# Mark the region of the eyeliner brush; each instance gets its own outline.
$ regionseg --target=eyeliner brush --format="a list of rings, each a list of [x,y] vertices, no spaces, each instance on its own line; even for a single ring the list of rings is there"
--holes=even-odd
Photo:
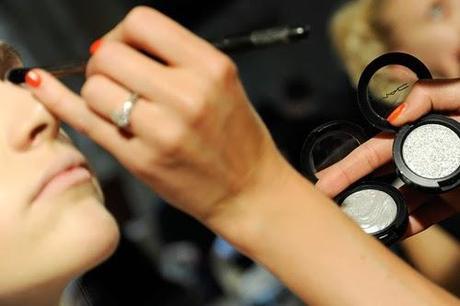
[[[39,68],[46,70],[54,76],[58,78],[68,76],[84,74],[86,69],[87,61],[77,61],[61,65],[55,66],[44,66]],[[33,69],[39,67],[22,67],[20,68],[14,68],[9,70],[5,73],[4,80],[7,80],[15,84],[20,84],[25,82],[25,77],[28,72]]]
[[[265,29],[257,30],[239,35],[228,36],[220,40],[211,43],[217,48],[226,53],[231,53],[241,51],[245,51],[295,42],[308,38],[310,31],[310,25],[304,26],[284,26]],[[55,66],[41,67],[56,77],[61,77],[84,74],[87,62],[85,61],[77,61]],[[15,84],[20,84],[25,82],[25,77],[28,71],[37,67],[24,67],[8,70],[3,79]]]

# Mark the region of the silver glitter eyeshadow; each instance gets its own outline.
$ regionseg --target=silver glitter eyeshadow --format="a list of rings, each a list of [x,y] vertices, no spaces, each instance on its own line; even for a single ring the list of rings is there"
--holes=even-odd
[[[396,219],[397,213],[397,205],[393,198],[383,191],[371,189],[365,189],[352,194],[345,199],[341,206],[342,210],[358,224],[367,234],[372,234],[385,229]]]
[[[460,139],[456,133],[447,127],[439,124],[428,124],[419,127],[410,132],[403,143],[402,153],[404,161],[409,168],[416,174],[422,177],[432,179],[437,179],[447,177],[457,170],[460,166]]]

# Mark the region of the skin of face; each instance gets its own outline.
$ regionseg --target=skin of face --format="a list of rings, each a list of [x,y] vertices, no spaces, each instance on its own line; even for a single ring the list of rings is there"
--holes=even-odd
[[[385,2],[381,10],[381,20],[388,30],[388,39],[391,51],[400,51],[410,53],[417,57],[428,66],[434,76],[441,77],[447,77],[451,78],[460,76],[460,1],[456,0],[384,0]]]
[[[67,156],[75,156],[82,157],[59,127],[59,122],[25,89],[6,82],[0,82],[0,264],[0,303],[34,291],[62,289],[72,279],[82,274],[110,256],[116,248],[119,238],[118,227],[112,215],[106,210],[100,188],[94,175],[67,187],[48,194],[38,200],[34,200],[38,184],[48,169]]]

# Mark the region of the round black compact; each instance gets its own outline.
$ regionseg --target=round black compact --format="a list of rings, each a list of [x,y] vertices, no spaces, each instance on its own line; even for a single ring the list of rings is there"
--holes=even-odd
[[[408,212],[403,198],[399,191],[388,182],[380,177],[366,177],[348,188],[335,198],[336,203],[341,207],[342,211],[361,227],[363,231],[375,237],[385,244],[390,246],[404,235],[408,222]],[[312,182],[316,182],[318,179],[316,174],[341,160],[368,139],[363,129],[354,123],[346,121],[333,121],[322,125],[310,132],[303,145],[301,155],[301,165],[303,174]]]
[[[355,123],[343,120],[328,122],[318,127],[311,131],[304,142],[301,152],[300,164],[303,175],[308,178],[311,182],[316,183],[317,179],[316,174],[322,170],[340,161],[355,149],[365,142],[367,137],[363,129]]]
[[[368,234],[372,235],[385,244],[390,245],[397,241],[404,236],[408,222],[408,211],[404,200],[399,190],[388,183],[377,181],[363,181],[348,189],[339,195],[335,200],[340,206],[343,212],[349,216],[356,223]]]
[[[367,120],[375,127],[383,131],[390,131],[396,133],[393,149],[393,158],[397,169],[397,173],[406,184],[420,190],[435,193],[445,192],[451,190],[460,184],[460,123],[446,116],[439,114],[429,114],[412,123],[405,125],[401,128],[391,125],[386,118],[392,107],[398,106],[404,99],[404,93],[408,93],[411,86],[419,79],[432,79],[431,74],[425,65],[415,57],[404,53],[388,53],[377,58],[368,65],[361,76],[358,87],[358,100],[361,111]],[[379,83],[379,74],[387,67],[395,76],[391,82],[387,82],[387,88],[375,86]]]

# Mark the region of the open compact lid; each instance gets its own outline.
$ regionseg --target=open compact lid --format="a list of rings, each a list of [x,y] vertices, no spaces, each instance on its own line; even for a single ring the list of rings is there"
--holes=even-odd
[[[313,130],[307,137],[302,147],[300,159],[301,170],[304,176],[314,183],[318,181],[316,173],[338,162],[344,158],[355,149],[367,140],[364,130],[358,125],[349,121],[339,120],[326,123]]]
[[[384,54],[373,60],[364,70],[360,78],[358,86],[358,101],[361,112],[371,125],[383,131],[396,131],[399,129],[391,125],[386,119],[397,106],[402,103],[413,85],[420,79],[432,79],[431,73],[425,65],[415,57],[406,53],[396,52]]]

